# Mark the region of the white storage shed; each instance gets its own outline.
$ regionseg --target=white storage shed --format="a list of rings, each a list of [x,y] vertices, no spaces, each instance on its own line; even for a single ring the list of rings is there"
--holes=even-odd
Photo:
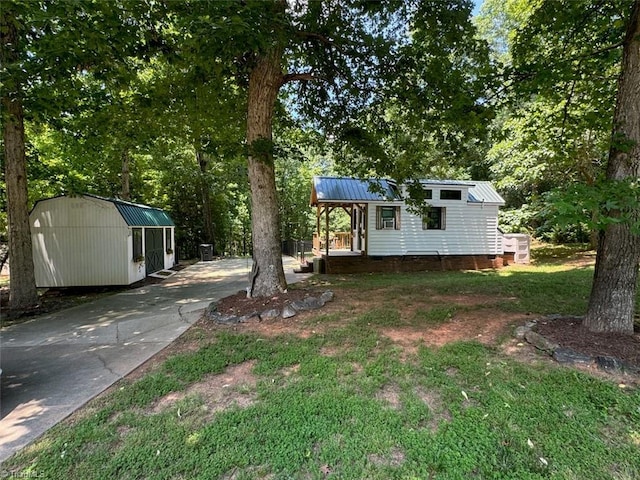
[[[149,274],[174,266],[175,225],[167,213],[160,209],[114,199],[85,194],[78,196],[61,196],[37,201],[30,215],[30,221],[36,282],[37,287],[56,287],[118,285],[128,285],[143,279]]]

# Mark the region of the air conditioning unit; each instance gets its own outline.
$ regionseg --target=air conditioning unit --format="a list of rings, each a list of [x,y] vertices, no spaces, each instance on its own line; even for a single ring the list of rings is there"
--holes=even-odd
[[[393,219],[384,219],[383,222],[383,228],[386,229],[394,229],[395,227],[395,220]]]

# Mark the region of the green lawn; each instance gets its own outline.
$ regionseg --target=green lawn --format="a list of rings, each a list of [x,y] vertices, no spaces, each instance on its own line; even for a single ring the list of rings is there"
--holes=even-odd
[[[592,269],[543,260],[534,266],[512,267],[496,272],[468,272],[322,277],[317,281],[343,291],[363,295],[372,291],[383,292],[388,300],[382,309],[371,295],[371,305],[358,311],[337,309],[328,314],[321,312],[306,322],[322,327],[306,338],[289,335],[276,337],[228,331],[213,333],[196,327],[186,334],[200,343],[200,349],[170,357],[162,366],[136,381],[123,381],[112,392],[97,399],[71,421],[62,423],[2,467],[10,472],[54,479],[326,479],[510,479],[640,479],[640,390],[545,361],[522,362],[496,347],[461,341],[438,349],[419,346],[408,354],[381,333],[377,327],[405,322],[426,327],[449,321],[456,313],[456,305],[429,305],[428,293],[485,295],[495,299],[495,308],[514,313],[584,313]],[[246,379],[238,384],[215,375],[245,366]],[[404,319],[399,304],[424,302],[421,313]]]

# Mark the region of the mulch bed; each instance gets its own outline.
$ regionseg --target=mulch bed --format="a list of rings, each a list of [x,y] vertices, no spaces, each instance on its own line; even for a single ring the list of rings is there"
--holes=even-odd
[[[272,309],[282,310],[284,306],[294,301],[301,300],[308,296],[319,296],[323,292],[310,289],[290,289],[285,292],[269,297],[247,298],[246,291],[242,290],[235,294],[224,298],[217,302],[217,311],[222,314],[239,316],[248,315],[255,312],[261,312]]]
[[[539,334],[563,347],[569,348],[577,352],[589,355],[593,357],[600,356],[607,356],[614,357],[633,367],[640,368],[640,333],[636,332],[632,335],[624,335],[609,333],[594,333],[582,328],[582,320],[559,318],[538,322],[535,329]]]

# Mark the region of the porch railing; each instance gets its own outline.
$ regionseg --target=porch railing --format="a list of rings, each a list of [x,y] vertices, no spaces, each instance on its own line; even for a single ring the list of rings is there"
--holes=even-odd
[[[351,232],[336,232],[330,234],[329,241],[329,250],[346,250],[351,249]],[[317,232],[313,234],[313,250],[314,254],[319,255],[326,251],[326,237],[323,235],[319,236]]]

